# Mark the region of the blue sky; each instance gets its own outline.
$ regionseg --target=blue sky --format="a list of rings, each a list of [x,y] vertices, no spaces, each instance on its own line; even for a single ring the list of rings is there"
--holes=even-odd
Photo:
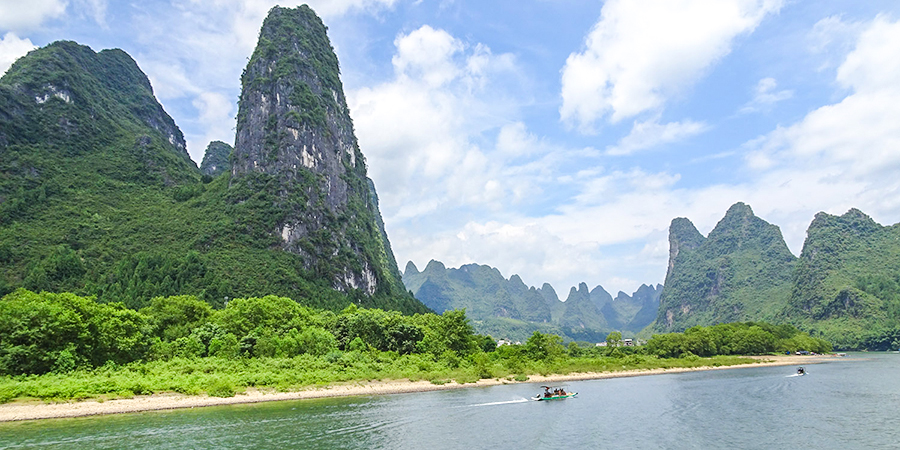
[[[324,0],[308,2],[323,18],[341,63],[344,86],[359,141],[378,191],[389,237],[401,268],[411,259],[421,268],[432,258],[452,267],[474,262],[498,267],[507,277],[517,272],[530,286],[550,282],[561,295],[580,281],[631,294],[642,283],[663,283],[668,255],[667,228],[673,217],[688,217],[705,236],[734,202],[746,202],[762,218],[780,227],[791,250],[799,255],[808,225],[819,210],[838,215],[855,206],[885,225],[900,222],[900,7],[897,1],[679,0],[536,0],[532,1]],[[199,163],[209,140],[233,141],[239,79],[267,10],[277,3],[260,0],[31,0],[0,0],[0,71],[34,47],[62,39],[74,40],[96,49],[121,48],[131,54],[150,78],[157,96],[187,136],[189,154]]]

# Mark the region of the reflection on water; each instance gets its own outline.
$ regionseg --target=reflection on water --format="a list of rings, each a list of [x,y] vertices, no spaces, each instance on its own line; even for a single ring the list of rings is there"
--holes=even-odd
[[[629,378],[572,382],[567,388],[579,392],[578,398],[552,402],[536,402],[527,400],[541,389],[533,383],[400,395],[293,401],[107,416],[0,424],[0,448],[212,448],[471,449],[668,448],[675,449],[804,447],[809,448],[894,448],[900,440],[900,377],[900,354],[860,354],[809,367],[807,377],[788,377],[796,367],[762,367]]]

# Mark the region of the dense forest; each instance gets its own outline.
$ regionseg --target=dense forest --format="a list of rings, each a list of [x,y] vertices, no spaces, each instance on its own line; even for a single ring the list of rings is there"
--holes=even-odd
[[[804,350],[830,352],[830,345],[788,326],[748,323],[695,327],[683,333],[656,335],[644,346],[622,346],[621,333],[611,333],[604,348],[588,342],[564,342],[560,336],[535,332],[524,344],[498,346],[492,337],[476,334],[463,310],[407,315],[396,312],[350,306],[339,312],[307,307],[287,298],[274,296],[231,299],[218,310],[196,296],[155,297],[138,311],[119,303],[98,303],[95,298],[66,293],[37,293],[20,289],[0,299],[0,402],[25,397],[55,399],[124,397],[161,392],[231,396],[253,386],[287,390],[342,381],[381,379],[427,380],[439,384],[453,381],[465,383],[488,377],[524,381],[531,374],[610,371],[632,368],[691,367],[748,363],[752,361],[721,355],[752,354]]]

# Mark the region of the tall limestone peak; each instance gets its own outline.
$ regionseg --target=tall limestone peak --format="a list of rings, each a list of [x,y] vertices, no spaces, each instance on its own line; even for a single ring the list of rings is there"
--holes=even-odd
[[[785,243],[779,228],[754,215],[752,209],[747,204],[737,203],[731,207],[707,238],[703,238],[687,219],[674,219],[670,231],[670,260],[657,318],[657,330],[662,331],[678,331],[694,325],[745,320],[772,320],[785,305],[790,294],[791,275],[796,259]]]
[[[233,150],[232,146],[221,141],[213,141],[209,143],[200,166],[202,174],[214,177],[222,173],[231,171],[230,157]]]
[[[0,152],[6,147],[27,148],[47,163],[47,167],[34,167],[35,171],[46,174],[63,167],[72,178],[77,177],[80,168],[66,162],[72,158],[81,158],[77,165],[91,169],[115,161],[117,166],[104,172],[123,181],[171,185],[194,180],[198,177],[195,166],[188,155],[183,134],[155,98],[148,78],[128,54],[118,48],[95,52],[89,47],[70,41],[59,41],[31,52],[14,63],[0,81]],[[20,152],[3,156],[10,163]]]
[[[419,274],[419,271],[416,265],[410,260],[407,264],[403,273],[404,276],[413,276]]]
[[[266,232],[278,237],[281,248],[302,257],[305,269],[329,280],[334,288],[346,292],[356,291],[366,296],[381,295],[408,296],[383,229],[373,184],[367,179],[365,160],[357,144],[339,76],[338,61],[327,36],[324,24],[307,5],[294,8],[273,7],[262,25],[257,46],[242,76],[242,89],[238,114],[231,184],[248,197],[264,192],[271,200]]]
[[[807,230],[807,235],[793,278],[795,285],[785,314],[798,323],[816,321],[818,326],[831,332],[832,338],[840,345],[853,346],[858,345],[849,327],[842,325],[848,321],[869,321],[865,326],[867,332],[889,328],[884,324],[896,320],[896,314],[888,311],[900,311],[900,296],[896,295],[900,273],[897,269],[900,258],[900,226],[883,227],[858,209],[852,209],[840,216],[819,212]]]
[[[414,265],[408,264],[403,279],[406,286],[421,301],[436,312],[441,313],[449,309],[458,309],[465,308],[468,317],[475,321],[491,321],[501,318],[544,323],[551,321],[551,312],[536,289],[527,287],[518,275],[513,275],[507,280],[498,269],[486,265],[472,264],[461,265],[458,269],[447,268],[439,261],[431,260],[423,271],[416,271]],[[486,326],[483,322],[477,326]],[[490,331],[482,328],[481,332]]]
[[[549,306],[554,307],[560,302],[558,295],[552,286],[548,283],[544,283],[538,291],[544,299]]]
[[[732,206],[723,218],[710,233],[708,237],[711,246],[719,248],[720,252],[732,252],[737,251],[746,245],[768,249],[782,258],[789,259],[793,258],[784,240],[779,227],[769,223],[754,215],[750,206],[739,202]]]
[[[568,296],[561,309],[559,323],[567,332],[569,336],[578,336],[580,340],[594,341],[598,342],[605,337],[604,331],[608,329],[608,323],[598,307],[591,299],[591,295],[586,283],[582,282],[576,287],[571,288]]]
[[[824,212],[820,212],[816,214],[814,219],[807,230],[813,233],[822,228],[840,227],[858,235],[862,235],[879,231],[882,227],[865,213],[856,208],[852,208],[840,216],[831,215]]]
[[[598,308],[602,308],[606,304],[612,302],[613,298],[601,285],[597,285],[595,288],[590,291],[590,297],[592,301],[596,304]]]
[[[686,218],[676,218],[672,220],[669,229],[669,245],[670,243],[668,269],[671,272],[676,259],[682,250],[693,250],[700,246],[705,240],[705,239],[690,220]]]

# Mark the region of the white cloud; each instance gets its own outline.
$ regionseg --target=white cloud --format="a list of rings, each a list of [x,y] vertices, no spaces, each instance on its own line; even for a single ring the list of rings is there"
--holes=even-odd
[[[794,94],[792,90],[784,90],[776,91],[777,83],[774,78],[767,77],[760,80],[755,87],[755,96],[750,102],[740,109],[740,113],[748,113],[766,110],[776,103],[792,98]]]
[[[201,92],[194,98],[193,105],[200,115],[197,120],[199,129],[203,130],[203,135],[187,135],[186,137],[189,151],[193,160],[202,161],[205,150],[209,142],[216,140],[222,141],[234,145],[234,121],[235,111],[233,102],[227,97],[219,93],[213,92]]]
[[[815,109],[797,123],[779,128],[764,136],[748,143],[746,160],[749,167],[758,171],[761,179],[757,183],[763,196],[761,203],[784,219],[780,223],[786,227],[785,235],[793,250],[799,250],[805,228],[814,213],[821,210],[838,215],[853,207],[859,208],[883,223],[892,223],[900,219],[900,180],[895,176],[900,166],[900,123],[892,119],[900,114],[900,64],[894,56],[900,52],[900,22],[892,22],[883,16],[861,27],[855,45],[837,69],[836,82],[851,93],[838,102]]]
[[[642,150],[683,140],[701,133],[709,128],[706,124],[689,120],[659,124],[657,118],[643,122],[635,122],[629,135],[625,136],[615,145],[607,148],[607,154],[614,155],[627,155]]]
[[[368,157],[370,174],[377,184],[386,221],[393,223],[435,211],[464,207],[495,209],[501,207],[503,199],[514,195],[520,185],[509,183],[501,164],[508,155],[484,145],[484,133],[502,127],[505,121],[499,118],[510,116],[509,107],[495,96],[504,91],[498,82],[516,71],[510,55],[493,55],[488,48],[480,44],[468,45],[445,31],[425,25],[394,40],[396,52],[392,59],[395,78],[379,85],[348,91],[348,101],[361,148]]]
[[[818,21],[807,35],[808,46],[811,53],[825,58],[818,70],[829,69],[840,65],[841,59],[852,50],[866,25],[864,22],[850,22],[843,20],[840,16],[836,15],[827,17]]]
[[[30,0],[26,2],[19,0],[0,0],[0,31],[16,31],[18,32],[30,30],[38,27],[46,20],[61,16],[65,12],[68,2],[65,0]]]
[[[757,143],[758,149],[750,158],[769,160],[772,165],[812,166],[819,167],[831,166],[850,177],[877,179],[877,174],[900,167],[900,152],[896,151],[900,143],[900,123],[892,119],[900,113],[900,61],[892,56],[900,52],[900,24],[879,17],[861,34],[854,50],[849,53],[837,71],[836,82],[853,92],[838,103],[821,107],[811,112],[801,121],[791,126],[779,128]]]
[[[7,32],[0,40],[0,76],[2,76],[16,60],[37,47],[27,38],[23,39],[18,38],[14,32]]]
[[[407,35],[398,36],[394,43],[397,49],[397,54],[391,59],[397,75],[402,78],[411,78],[421,80],[429,87],[439,87],[457,78],[463,69],[454,60],[454,56],[463,50],[463,44],[444,30],[437,30],[425,25]]]
[[[526,125],[522,122],[516,122],[502,126],[498,134],[496,146],[497,150],[512,157],[523,156],[530,155],[540,150],[543,146],[539,141],[536,136],[528,132]]]
[[[730,52],[733,40],[739,35],[752,32],[767,15],[778,12],[783,2],[779,0],[658,0],[639,2],[624,0],[610,0],[603,6],[600,19],[587,36],[584,50],[569,56],[562,70],[562,103],[560,114],[563,121],[577,126],[583,131],[591,131],[597,121],[607,116],[613,123],[649,111],[659,111],[669,98],[690,86],[712,65]]]

